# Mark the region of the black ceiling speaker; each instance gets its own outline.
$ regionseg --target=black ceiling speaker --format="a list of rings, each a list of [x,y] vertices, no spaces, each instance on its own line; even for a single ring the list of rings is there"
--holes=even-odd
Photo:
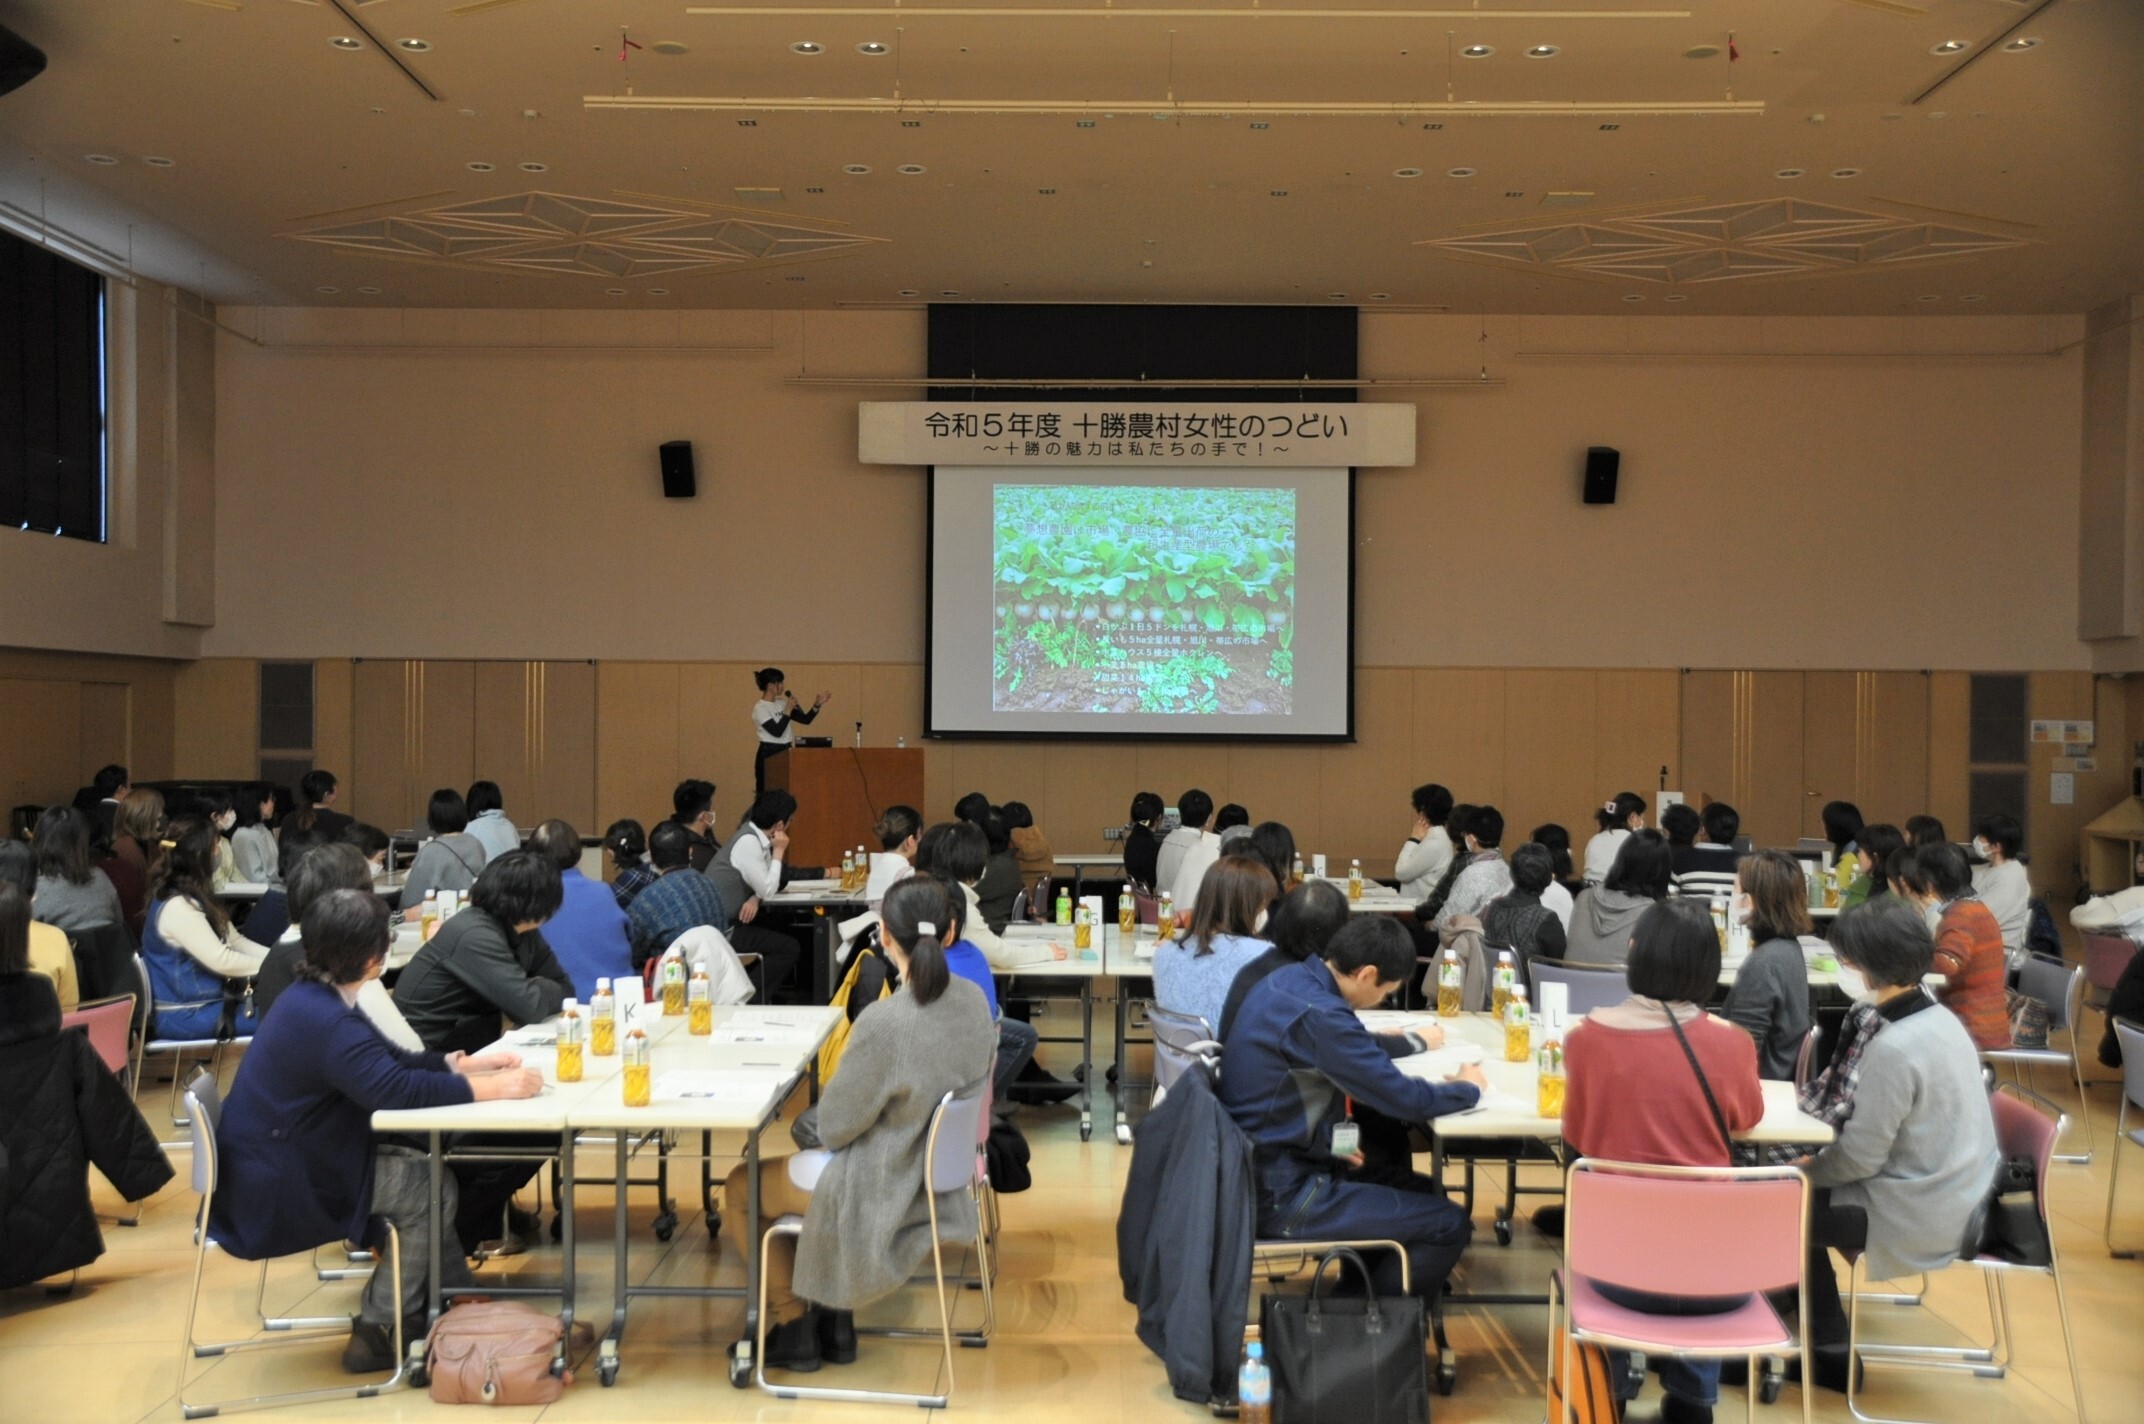
[[[693,498],[696,493],[696,476],[692,442],[685,440],[663,442],[659,448],[660,467],[665,497],[675,499]]]
[[[0,95],[13,91],[41,74],[46,67],[46,57],[40,49],[5,27],[0,25]]]
[[[1586,504],[1614,504],[1616,499],[1620,457],[1619,451],[1614,448],[1595,446],[1587,450],[1583,481],[1583,499]]]

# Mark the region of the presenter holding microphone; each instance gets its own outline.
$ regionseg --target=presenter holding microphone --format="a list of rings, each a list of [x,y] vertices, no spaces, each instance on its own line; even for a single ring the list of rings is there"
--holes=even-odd
[[[754,673],[761,697],[753,708],[752,717],[759,738],[755,765],[755,791],[764,791],[764,767],[769,757],[792,746],[795,724],[809,725],[832,695],[826,692],[818,693],[808,710],[803,708],[786,688],[784,671],[769,666]]]

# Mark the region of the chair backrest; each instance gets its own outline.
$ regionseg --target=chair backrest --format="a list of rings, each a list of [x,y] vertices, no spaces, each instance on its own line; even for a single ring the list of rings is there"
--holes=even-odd
[[[1594,1009],[1612,1006],[1629,997],[1627,975],[1621,968],[1586,968],[1538,957],[1527,961],[1533,1005],[1540,1006],[1542,985],[1549,983],[1561,983],[1567,986],[1568,1002],[1568,1021],[1574,1022]]]
[[[1213,1029],[1202,1016],[1188,1015],[1153,1005],[1149,1007],[1148,1018],[1154,1046],[1155,1077],[1157,1088],[1164,1092],[1172,1088],[1185,1072],[1203,1059],[1218,1059],[1218,1044]]]
[[[184,1096],[188,1113],[192,1152],[192,1184],[195,1191],[205,1197],[214,1191],[217,1181],[216,1134],[221,1112],[220,1088],[215,1077],[204,1068],[197,1066],[184,1084]]]
[[[987,1134],[982,1121],[989,1086],[987,1078],[982,1088],[962,1098],[948,1091],[934,1112],[929,1135],[929,1189],[939,1194],[962,1190],[975,1180],[977,1168],[976,1146]]]
[[[2140,948],[2137,941],[2118,935],[2088,932],[2082,935],[2083,954],[2088,981],[2095,990],[2108,991],[2113,989]]]
[[[2144,1110],[2144,1026],[2118,1017],[2112,1024],[2122,1054],[2123,1092],[2128,1102]]]
[[[1822,1031],[1820,1025],[1813,1024],[1803,1039],[1797,1054],[1793,1080],[1798,1089],[1806,1084],[1813,1066],[1814,1057],[1820,1042]]]
[[[2066,1122],[2062,1117],[2051,1118],[2012,1091],[2014,1085],[2005,1083],[1990,1099],[1995,1125],[1998,1150],[2005,1159],[2026,1158],[2034,1164],[2036,1179],[2036,1205],[2043,1223],[2048,1217],[2047,1190],[2054,1149]]]
[[[1730,1296],[1791,1286],[1801,1279],[1808,1182],[1795,1168],[1722,1169],[1658,1167],[1580,1159],[1568,1174],[1565,1251],[1571,1270],[1592,1280],[1663,1295]]]
[[[1152,927],[1157,926],[1159,904],[1158,895],[1136,890],[1133,893],[1138,922],[1141,926]]]
[[[2067,1029],[2074,1021],[2075,1012],[2081,999],[2084,977],[2082,965],[2074,968],[2061,959],[2034,953],[2020,966],[2018,986],[2019,992],[2044,1004],[2048,1010],[2050,1030]]]
[[[62,1016],[61,1030],[79,1026],[86,1030],[91,1044],[100,1059],[114,1075],[123,1075],[130,1065],[130,1033],[136,996],[131,993],[112,998],[80,1005],[77,1009]]]

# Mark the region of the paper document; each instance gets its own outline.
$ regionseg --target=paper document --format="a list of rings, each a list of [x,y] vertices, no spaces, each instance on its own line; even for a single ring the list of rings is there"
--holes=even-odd
[[[1500,1116],[1533,1117],[1538,1115],[1538,1105],[1524,1100],[1512,1094],[1493,1089],[1483,1094],[1475,1106],[1460,1113],[1448,1115],[1455,1117],[1485,1113]]]
[[[706,1099],[725,1099],[756,1103],[764,1101],[784,1080],[778,1072],[736,1070],[677,1070],[664,1073],[653,1085],[653,1097],[671,1100]]]
[[[1394,1066],[1405,1076],[1435,1082],[1443,1081],[1468,1066],[1480,1064],[1484,1059],[1483,1050],[1477,1045],[1463,1043],[1394,1060]]]

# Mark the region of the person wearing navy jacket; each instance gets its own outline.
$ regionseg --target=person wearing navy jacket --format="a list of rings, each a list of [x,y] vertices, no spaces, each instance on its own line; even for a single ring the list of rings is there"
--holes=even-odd
[[[394,1299],[392,1274],[383,1261],[365,1289],[342,1364],[353,1374],[392,1368],[394,1311],[421,1330],[428,1296],[429,1172],[425,1152],[372,1134],[372,1113],[535,1095],[543,1081],[513,1054],[413,1053],[391,1044],[355,1005],[359,988],[381,973],[391,934],[385,903],[365,890],[337,890],[309,906],[300,926],[306,953],[294,982],[263,1021],[240,1066],[216,1131],[221,1169],[208,1226],[212,1239],[240,1260],[257,1260],[312,1250],[325,1242],[382,1240],[369,1226],[375,1216],[391,1222],[400,1237],[402,1299]],[[442,1285],[464,1286],[471,1278],[460,1248],[451,1242],[442,1257]],[[442,1220],[452,1220],[456,1209],[455,1177],[442,1179]]]
[[[1220,1100],[1253,1144],[1259,1239],[1392,1239],[1408,1246],[1413,1294],[1433,1301],[1471,1236],[1471,1221],[1426,1178],[1410,1175],[1402,1185],[1353,1179],[1365,1163],[1360,1147],[1335,1142],[1336,1128],[1353,1137],[1349,1108],[1357,1103],[1400,1122],[1417,1123],[1474,1107],[1487,1083],[1478,1066],[1468,1065],[1453,1079],[1438,1083],[1401,1074],[1388,1048],[1367,1030],[1357,1012],[1378,1006],[1410,977],[1415,967],[1414,947],[1404,928],[1385,916],[1359,917],[1333,936],[1322,956],[1276,970],[1249,994],[1228,1031],[1221,1062]],[[1379,1291],[1396,1292],[1398,1272],[1388,1260],[1379,1264]],[[1433,1027],[1414,1036],[1420,1050],[1442,1046],[1441,1031]]]

